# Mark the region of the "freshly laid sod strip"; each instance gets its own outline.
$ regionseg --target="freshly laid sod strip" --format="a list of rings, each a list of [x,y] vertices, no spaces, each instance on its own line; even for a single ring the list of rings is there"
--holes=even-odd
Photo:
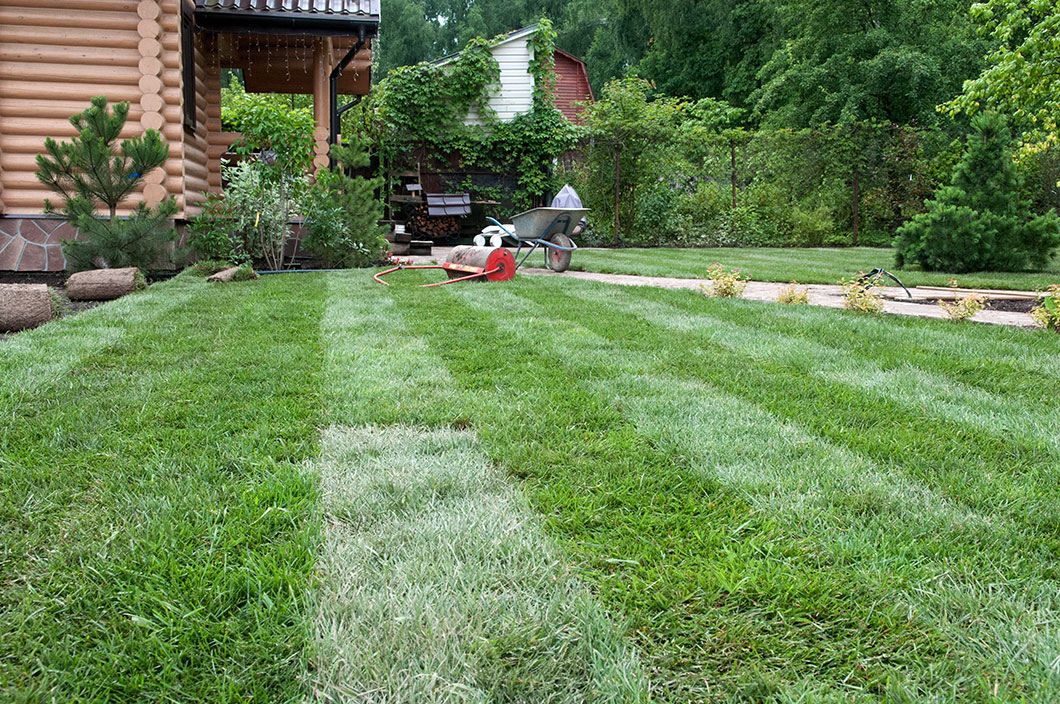
[[[897,269],[894,265],[894,251],[890,249],[855,247],[840,249],[814,248],[728,248],[682,249],[663,248],[603,250],[589,249],[579,250],[572,259],[571,269],[592,272],[686,278],[705,278],[707,268],[714,262],[719,262],[727,269],[739,268],[742,274],[758,281],[766,281],[835,284],[842,278],[850,278],[859,272],[881,267],[892,272],[909,287],[920,285],[947,286],[952,277],[963,287],[1001,289],[1034,290],[1045,289],[1049,284],[1060,283],[1060,256],[1055,257],[1045,270],[1038,272],[980,272],[961,274]]]
[[[120,302],[0,343],[0,358],[12,346],[31,364],[36,353],[46,354],[46,372],[29,372],[37,386],[10,393],[0,440],[0,696],[7,701],[290,701],[306,699],[305,667],[310,635],[305,599],[312,576],[316,491],[302,463],[317,453],[320,369],[319,320],[323,311],[324,283],[322,277],[278,278],[214,288],[182,277]],[[90,343],[91,321],[100,327],[99,347]],[[66,360],[65,369],[47,359]]]
[[[501,471],[489,462],[472,432],[444,427],[429,429],[397,425],[334,427],[324,433],[321,460],[314,465],[321,478],[324,537],[319,563],[314,686],[322,700],[358,699],[391,702],[501,701],[520,702],[634,702],[647,700],[647,686],[630,649],[598,604],[578,582],[541,533],[532,512]],[[389,418],[398,408],[411,418],[443,418],[459,398],[445,369],[417,335],[406,332],[393,301],[381,297],[377,285],[352,277],[333,276],[324,332],[328,347],[327,394],[332,417],[365,421]],[[426,378],[406,379],[408,369],[424,371]]]
[[[982,395],[965,391],[948,400],[943,419],[915,406],[911,385],[920,373],[934,382],[920,392],[934,404],[969,382],[969,371],[951,362],[910,374],[901,403],[827,375],[845,361],[867,370],[893,363],[882,345],[839,347],[826,359],[827,374],[816,373],[813,359],[824,351],[771,331],[768,305],[709,300],[683,292],[630,290],[568,281],[522,281],[506,287],[390,291],[450,369],[452,379],[474,393],[472,420],[492,458],[523,479],[533,505],[549,518],[548,529],[580,563],[608,608],[626,613],[659,698],[675,700],[865,700],[1054,701],[1060,693],[1056,519],[1058,465],[1039,423],[1015,437],[983,427]],[[875,319],[879,335],[921,328],[948,341],[946,355],[957,358],[966,328],[939,322],[904,321],[899,325]],[[1052,338],[1017,331],[975,332],[976,345],[1019,346],[1021,333],[1029,355],[1047,355]],[[853,315],[829,311],[784,311],[790,323],[824,324],[823,314],[835,316],[837,336]],[[1026,405],[1020,398],[991,398],[1008,428]],[[703,312],[685,329],[643,312],[668,308],[676,321]],[[1038,413],[1055,414],[1056,400]]]
[[[535,526],[533,514],[479,448],[472,433],[445,429],[432,431],[391,426],[350,429],[334,428],[325,433],[321,467],[326,537],[321,558],[320,611],[316,624],[319,659],[316,669],[317,690],[327,699],[356,695],[392,702],[474,701],[644,702],[648,691],[628,648],[600,608],[559,559]]]

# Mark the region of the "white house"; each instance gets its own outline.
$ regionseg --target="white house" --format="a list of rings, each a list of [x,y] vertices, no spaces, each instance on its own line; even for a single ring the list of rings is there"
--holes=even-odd
[[[530,38],[537,28],[536,24],[512,32],[492,46],[491,52],[498,65],[500,73],[499,83],[491,86],[489,104],[501,122],[505,122],[531,109],[534,80],[528,69],[534,52],[529,43]],[[556,48],[554,55],[555,70],[557,78],[553,99],[556,106],[570,121],[577,122],[578,109],[574,104],[580,101],[589,102],[593,99],[584,62]],[[473,109],[465,120],[465,124],[483,124],[480,117]],[[454,59],[456,55],[437,60],[434,65],[444,66]]]

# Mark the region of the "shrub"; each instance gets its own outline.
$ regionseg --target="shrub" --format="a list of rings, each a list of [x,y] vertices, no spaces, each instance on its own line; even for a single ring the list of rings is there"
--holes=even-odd
[[[234,241],[233,236],[234,218],[229,212],[225,197],[220,194],[209,194],[201,207],[200,214],[191,220],[187,227],[189,248],[202,259],[226,261],[234,257]]]
[[[306,222],[307,232],[302,244],[305,249],[323,260],[325,267],[342,268],[370,266],[382,262],[389,246],[383,236],[385,229],[378,224],[383,214],[382,204],[374,197],[375,190],[379,188],[382,180],[347,175],[346,171],[367,166],[370,160],[360,139],[354,138],[348,146],[333,145],[331,152],[336,160],[336,169],[320,172],[307,197]]]
[[[123,267],[152,268],[164,261],[169,247],[177,235],[171,224],[178,207],[172,196],[154,209],[140,202],[128,217],[117,217],[117,209],[143,182],[146,175],[163,164],[168,157],[168,147],[156,130],[147,130],[143,136],[117,141],[128,117],[129,103],[119,103],[111,108],[103,95],[92,98],[88,109],[71,117],[70,121],[79,134],[70,141],[60,143],[50,138],[45,141],[46,154],[37,155],[37,179],[48,188],[62,196],[64,201],[61,210],[46,199],[45,211],[50,214],[59,214],[80,232],[80,240],[63,240],[62,247],[69,270],[78,271],[99,267]],[[96,214],[96,204],[101,204],[108,212],[107,218]]]
[[[956,322],[961,322],[970,318],[987,307],[987,303],[985,297],[979,294],[972,294],[963,297],[959,297],[953,302],[939,301],[939,305],[949,319]]]
[[[786,304],[799,305],[805,305],[809,304],[808,287],[804,286],[800,289],[797,282],[793,280],[789,285],[782,287],[778,295],[778,302]]]
[[[899,267],[915,263],[926,269],[962,272],[982,270],[1018,270],[1033,266],[1043,266],[1053,250],[1060,246],[1060,221],[1053,211],[1034,218],[1029,202],[1021,196],[1021,178],[1013,159],[1012,139],[1003,118],[993,114],[983,114],[975,117],[966,155],[954,170],[950,185],[939,189],[935,199],[926,203],[927,210],[898,230],[896,259]]]
[[[749,278],[739,276],[739,269],[734,269],[730,272],[726,272],[720,263],[714,263],[707,269],[707,276],[712,282],[708,285],[700,286],[709,297],[724,298],[737,298],[742,297]]]
[[[842,288],[843,304],[845,309],[867,313],[882,313],[884,305],[882,296],[874,291],[874,287],[870,284],[866,283],[863,278],[856,278],[851,280],[841,279],[839,283]]]
[[[1041,327],[1054,332],[1060,333],[1060,284],[1054,284],[1049,287],[1049,293],[1042,298],[1042,303],[1031,310],[1031,316]]]

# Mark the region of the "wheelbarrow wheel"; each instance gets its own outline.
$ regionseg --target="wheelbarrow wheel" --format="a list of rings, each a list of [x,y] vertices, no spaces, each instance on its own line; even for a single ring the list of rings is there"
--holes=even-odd
[[[545,258],[548,268],[556,272],[562,272],[567,270],[570,265],[572,253],[569,249],[565,251],[551,248],[546,248]],[[549,242],[558,246],[569,248],[573,246],[573,242],[565,235],[561,233],[556,233],[549,238]]]

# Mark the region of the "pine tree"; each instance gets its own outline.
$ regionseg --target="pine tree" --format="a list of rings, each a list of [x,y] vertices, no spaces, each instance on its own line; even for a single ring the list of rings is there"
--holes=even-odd
[[[117,141],[128,117],[129,103],[118,103],[110,109],[105,95],[91,98],[91,107],[71,117],[70,121],[79,134],[67,143],[48,138],[45,143],[46,154],[37,155],[37,180],[64,199],[61,209],[46,199],[45,211],[50,214],[59,214],[81,233],[84,239],[63,241],[62,245],[68,268],[76,271],[100,265],[117,267],[126,266],[150,267],[163,255],[166,248],[176,237],[171,220],[178,210],[172,196],[154,209],[140,203],[128,218],[118,218],[117,209],[143,182],[146,175],[163,164],[168,156],[168,147],[156,130],[147,130],[143,136]],[[107,210],[106,218],[97,214],[98,207]]]
[[[939,189],[934,200],[925,203],[927,210],[899,229],[896,243],[898,267],[916,263],[926,270],[961,272],[993,270],[1010,271],[1044,266],[1052,252],[1060,245],[1060,223],[1054,211],[1035,217],[1029,202],[1020,197],[1020,175],[1014,160],[1012,139],[1004,118],[987,112],[974,118],[966,153],[954,170],[950,185]]]
[[[367,167],[371,162],[363,141],[355,135],[347,145],[332,145],[330,152],[336,163],[333,169],[319,173],[310,198],[310,205],[306,225],[308,230],[302,245],[309,251],[322,259],[325,266],[346,268],[372,265],[382,260],[388,246],[383,236],[385,229],[378,224],[383,215],[383,207],[375,193],[381,185],[383,179],[352,176],[348,172]]]

